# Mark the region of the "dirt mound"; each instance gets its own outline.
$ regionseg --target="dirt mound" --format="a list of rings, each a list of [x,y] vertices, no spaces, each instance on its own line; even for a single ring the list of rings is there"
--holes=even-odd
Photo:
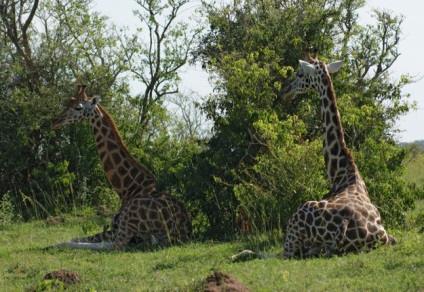
[[[81,279],[79,274],[76,272],[72,270],[56,270],[58,271],[53,271],[49,273],[44,276],[44,280],[47,280],[56,279],[63,282],[66,285],[74,284],[79,283]]]
[[[242,292],[240,291],[247,292],[251,290],[242,284],[226,272],[219,271],[215,271],[214,273],[206,278],[206,284],[204,290],[206,292],[219,292],[223,291],[230,292]]]

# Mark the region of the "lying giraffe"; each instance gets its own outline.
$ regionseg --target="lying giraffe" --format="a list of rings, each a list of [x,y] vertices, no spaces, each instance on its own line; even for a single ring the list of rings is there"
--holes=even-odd
[[[312,90],[318,91],[321,101],[321,114],[323,133],[323,150],[326,169],[332,186],[329,193],[320,201],[309,201],[299,207],[289,219],[286,231],[286,237],[283,250],[280,254],[257,254],[259,258],[280,257],[305,257],[325,254],[329,256],[335,253],[355,252],[373,249],[379,245],[396,244],[397,240],[392,236],[387,234],[381,222],[379,211],[371,202],[365,185],[352,156],[346,146],[341,122],[331,78],[329,74],[337,72],[344,62],[340,61],[328,65],[318,60],[315,53],[313,59],[307,51],[305,61],[300,60],[301,67],[294,81],[288,86],[283,95],[284,100],[292,100],[299,94]],[[232,256],[233,259],[244,254],[256,254],[249,250],[245,250]]]
[[[298,94],[313,90],[318,91],[321,101],[321,115],[323,134],[323,150],[327,172],[332,186],[330,192],[320,201],[309,201],[299,207],[289,220],[286,232],[286,238],[282,255],[286,257],[299,256],[310,256],[324,254],[330,255],[334,253],[355,252],[372,249],[380,245],[398,243],[393,236],[387,234],[381,222],[379,211],[371,202],[367,189],[351,154],[346,146],[342,125],[330,74],[338,71],[342,65],[342,61],[332,63],[327,66],[324,62],[318,61],[316,52],[313,58],[307,51],[305,61],[300,60],[301,67],[294,81],[288,86],[283,95],[284,100],[294,99]]]
[[[59,247],[82,248],[91,249],[121,249],[128,245],[133,239],[146,243],[158,243],[176,240],[186,240],[191,235],[192,229],[191,221],[183,205],[175,198],[156,189],[156,178],[146,167],[137,161],[129,152],[125,146],[112,118],[109,114],[99,103],[99,97],[90,98],[86,96],[85,85],[79,85],[76,95],[69,100],[67,108],[52,122],[52,128],[56,129],[65,125],[86,120],[91,125],[102,165],[109,181],[121,199],[121,208],[112,220],[111,231],[106,228],[103,232],[84,238],[75,238],[68,242],[59,243],[54,246]]]

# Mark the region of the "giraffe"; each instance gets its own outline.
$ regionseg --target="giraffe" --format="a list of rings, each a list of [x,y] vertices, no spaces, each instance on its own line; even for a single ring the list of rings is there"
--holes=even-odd
[[[321,201],[309,201],[298,208],[288,221],[284,246],[281,256],[289,257],[296,256],[310,256],[322,254],[330,255],[334,253],[355,252],[373,249],[379,245],[396,244],[397,240],[392,235],[388,235],[381,222],[379,211],[371,202],[367,189],[351,154],[346,145],[339,112],[330,74],[337,72],[341,67],[344,61],[338,61],[328,65],[318,60],[316,51],[312,58],[307,50],[304,61],[299,59],[301,67],[296,77],[283,93],[283,99],[292,100],[299,94],[314,90],[318,92],[321,100],[321,118],[323,134],[323,151],[327,174],[331,183],[331,189]]]
[[[77,94],[69,99],[67,108],[52,122],[52,128],[57,129],[65,125],[83,121],[87,121],[91,126],[97,146],[98,153],[106,175],[110,183],[119,196],[121,203],[120,209],[112,220],[111,229],[105,227],[103,232],[84,238],[75,238],[68,242],[63,242],[53,246],[62,247],[92,249],[121,249],[128,245],[130,241],[135,240],[147,243],[158,243],[177,240],[186,240],[191,235],[192,229],[191,221],[182,203],[173,197],[156,189],[156,178],[147,168],[136,160],[129,152],[123,142],[121,137],[111,116],[99,103],[100,97],[87,97],[85,91],[86,85],[78,85]]]

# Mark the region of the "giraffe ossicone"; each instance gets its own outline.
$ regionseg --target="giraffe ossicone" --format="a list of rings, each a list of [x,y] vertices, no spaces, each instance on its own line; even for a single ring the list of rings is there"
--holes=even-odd
[[[187,240],[192,232],[192,226],[190,218],[183,205],[178,199],[156,189],[156,178],[147,168],[133,157],[125,146],[112,118],[109,114],[99,103],[100,97],[87,97],[85,91],[86,85],[79,85],[75,96],[69,99],[67,107],[52,123],[52,128],[56,129],[68,124],[84,121],[88,122],[92,128],[99,156],[107,178],[121,199],[121,207],[112,220],[111,229],[107,227],[100,233],[87,237],[74,239],[54,245],[60,247],[91,249],[118,249],[123,248],[133,241],[141,242],[147,244]]]
[[[294,99],[297,95],[312,90],[318,91],[321,101],[321,118],[323,133],[323,151],[327,174],[331,183],[331,189],[321,201],[310,201],[300,206],[290,218],[287,227],[284,248],[280,256],[288,257],[297,256],[303,257],[323,254],[330,255],[336,253],[355,252],[372,249],[380,245],[398,243],[394,236],[388,235],[381,222],[380,213],[370,200],[367,189],[351,154],[346,145],[339,112],[330,74],[337,72],[341,67],[344,61],[338,61],[328,65],[318,60],[316,52],[312,58],[307,50],[304,60],[300,60],[301,67],[292,83],[288,86],[283,95],[283,99],[288,100]]]

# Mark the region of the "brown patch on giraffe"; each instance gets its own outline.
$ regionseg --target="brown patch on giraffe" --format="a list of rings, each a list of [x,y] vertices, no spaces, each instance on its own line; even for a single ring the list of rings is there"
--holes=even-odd
[[[118,169],[118,173],[120,176],[124,176],[127,172],[127,168],[126,170],[123,166],[119,166]],[[125,183],[124,184],[125,186]]]
[[[161,217],[166,221],[170,219],[171,217],[171,215],[168,209],[166,208],[165,208],[161,210],[161,215],[162,215]]]
[[[327,99],[322,99],[322,108],[327,109],[329,104],[329,100]]]
[[[322,83],[324,86],[328,86],[329,82],[328,78],[326,78],[326,76],[322,78]]]
[[[113,153],[112,156],[113,162],[114,160],[115,165],[119,164],[119,163],[121,160],[121,158],[118,153]]]
[[[111,140],[115,140],[116,139],[115,135],[113,131],[109,131],[108,136],[107,134],[107,138]]]
[[[331,159],[330,162],[330,173],[331,177],[336,177],[337,164],[337,160],[335,159]]]
[[[314,218],[312,214],[313,213],[307,213],[306,218],[306,220],[305,220],[308,225],[310,225],[314,222]]]
[[[333,156],[337,156],[339,152],[339,147],[337,143],[335,143],[331,149],[330,151]]]
[[[101,136],[98,137],[100,138],[98,142],[97,147],[100,151],[101,148],[102,150],[105,144],[104,142],[100,142],[100,140],[102,140]]]
[[[131,179],[128,175],[124,177],[123,184],[124,186],[128,186],[132,180]]]
[[[113,169],[114,166],[111,161],[109,157],[107,157],[103,164],[104,168],[104,170],[107,174],[111,169]]]
[[[148,212],[141,212],[137,215],[139,215],[139,218],[143,221],[144,221],[148,220],[147,213]]]
[[[127,160],[124,160],[123,165],[126,169],[130,169],[131,167],[131,166]]]
[[[342,223],[342,217],[341,217],[337,215],[336,215],[332,218],[332,222],[338,226],[339,225]]]
[[[326,210],[324,210],[322,215],[325,221],[330,222],[331,218],[332,220],[333,215],[329,212]]]
[[[242,284],[229,274],[225,272],[220,271],[216,271],[210,275],[206,278],[204,286],[203,291],[208,292],[247,292],[252,291],[248,288]]]
[[[114,143],[110,141],[108,141],[107,146],[108,151],[111,152],[118,149],[118,146]]]
[[[338,114],[336,112],[332,117],[332,122],[334,125],[338,125],[340,121],[340,118]]]
[[[155,220],[157,221],[154,221],[154,228],[157,229],[163,229],[164,227],[163,221],[159,220]]]
[[[114,173],[111,178],[111,184],[116,188],[121,188],[121,181],[119,176],[115,173]]]
[[[342,157],[339,161],[339,168],[345,168],[347,165],[347,159],[344,157]]]
[[[133,167],[131,168],[129,173],[132,179],[135,180],[136,176],[139,174],[139,170],[135,167]]]
[[[332,125],[327,131],[327,143],[330,143],[330,141],[334,141],[334,140],[336,137],[334,133],[334,128]]]
[[[106,127],[102,127],[101,130],[100,130],[103,136],[107,136],[106,135],[109,131]]]
[[[331,115],[329,111],[326,111],[325,114],[325,122],[328,124],[329,123],[331,119]]]
[[[329,224],[328,222],[327,229],[329,232],[335,232],[337,229],[337,225],[335,223],[331,222]]]

